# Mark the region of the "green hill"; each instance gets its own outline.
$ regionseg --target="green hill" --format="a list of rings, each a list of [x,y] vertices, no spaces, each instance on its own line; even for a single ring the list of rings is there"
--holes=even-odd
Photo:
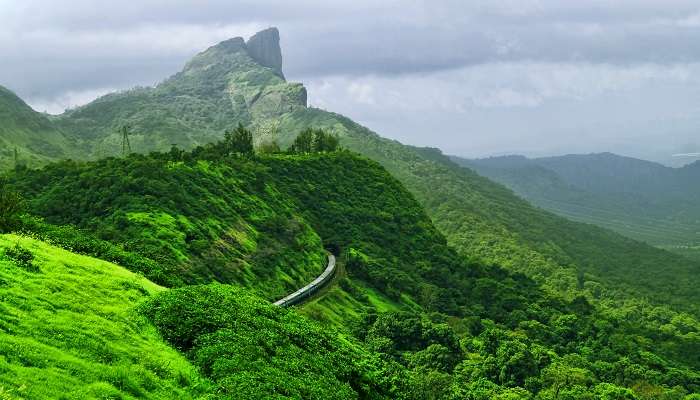
[[[171,286],[211,282],[236,283],[246,287],[263,289],[270,300],[281,297],[311,280],[324,269],[324,252],[320,238],[303,219],[296,216],[289,200],[269,184],[261,165],[242,159],[231,165],[201,160],[194,164],[171,161],[167,156],[153,157],[134,155],[126,159],[110,158],[91,163],[61,162],[39,170],[17,171],[11,180],[28,200],[29,211],[56,225],[70,224],[88,230],[98,238],[121,244],[125,251],[137,253],[153,261],[156,268],[141,271],[150,279]]]
[[[591,223],[611,229],[627,236],[669,249],[689,250],[700,245],[700,193],[696,183],[700,176],[700,169],[697,163],[680,168],[671,168],[655,163],[605,153],[601,154],[577,155],[531,159],[516,156],[474,160],[452,159],[458,163],[474,168],[481,174],[502,183],[536,205],[575,220]]]
[[[333,331],[307,320],[295,313],[276,307],[244,290],[219,285],[195,286],[170,291],[116,265],[97,259],[75,254],[32,238],[0,234],[0,398],[9,400],[36,399],[257,399],[267,396],[287,396],[312,399],[355,399],[361,393],[365,398],[394,399],[405,383],[389,384],[389,378],[401,379],[401,371]],[[251,348],[268,345],[266,352],[254,352]]]
[[[19,164],[40,165],[65,157],[69,154],[66,139],[51,121],[45,115],[38,113],[33,110],[10,90],[0,86],[0,170],[5,170],[15,166],[15,148]]]

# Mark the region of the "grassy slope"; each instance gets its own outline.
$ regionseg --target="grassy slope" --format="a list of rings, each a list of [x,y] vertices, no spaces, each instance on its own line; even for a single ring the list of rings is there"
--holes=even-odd
[[[0,86],[0,171],[14,166],[14,149],[17,148],[20,162],[30,165],[40,165],[64,157],[69,154],[66,139],[47,117],[33,110],[17,96],[7,89]]]
[[[11,235],[0,235],[0,244],[0,398],[19,399],[144,398],[158,399],[192,398],[193,388],[200,380],[196,371],[183,357],[164,343],[154,327],[135,313],[134,309],[139,303],[164,289],[114,264],[72,253],[30,238]],[[29,272],[1,254],[18,243],[32,252],[40,272]]]

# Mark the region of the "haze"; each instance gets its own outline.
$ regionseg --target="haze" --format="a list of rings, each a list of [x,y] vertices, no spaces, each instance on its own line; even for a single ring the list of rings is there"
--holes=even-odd
[[[281,30],[286,78],[306,84],[312,106],[345,114],[384,135],[411,144],[439,147],[448,153],[471,157],[518,153],[532,156],[609,151],[678,165],[697,159],[700,148],[700,5],[695,1],[468,1],[403,1],[295,2],[289,5],[263,1],[169,1],[153,0],[136,2],[52,1],[0,1],[0,84],[15,90],[37,110],[55,113],[87,102],[109,91],[154,84],[177,71],[190,56],[224,39],[251,34],[272,24]]]

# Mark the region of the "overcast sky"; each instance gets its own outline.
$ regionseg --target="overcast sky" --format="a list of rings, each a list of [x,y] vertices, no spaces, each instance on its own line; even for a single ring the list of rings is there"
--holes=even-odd
[[[247,37],[264,27],[277,26],[281,34],[286,78],[306,84],[311,105],[345,114],[385,136],[410,144],[440,147],[448,153],[474,157],[514,153],[534,155],[609,151],[672,163],[672,154],[700,152],[700,3],[696,0],[515,0],[377,1],[373,0],[272,2],[260,0],[173,1],[167,0],[113,1],[0,0],[0,84],[14,90],[37,110],[60,114],[66,107],[83,104],[109,91],[141,85],[152,85],[178,71],[190,57],[209,46],[234,36]]]

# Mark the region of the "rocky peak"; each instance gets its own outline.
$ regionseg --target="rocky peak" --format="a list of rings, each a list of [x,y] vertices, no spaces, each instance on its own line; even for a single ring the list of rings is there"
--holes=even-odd
[[[259,32],[252,36],[246,43],[248,53],[255,61],[264,66],[273,69],[282,77],[282,57],[280,45],[280,38],[278,28],[272,27]]]

